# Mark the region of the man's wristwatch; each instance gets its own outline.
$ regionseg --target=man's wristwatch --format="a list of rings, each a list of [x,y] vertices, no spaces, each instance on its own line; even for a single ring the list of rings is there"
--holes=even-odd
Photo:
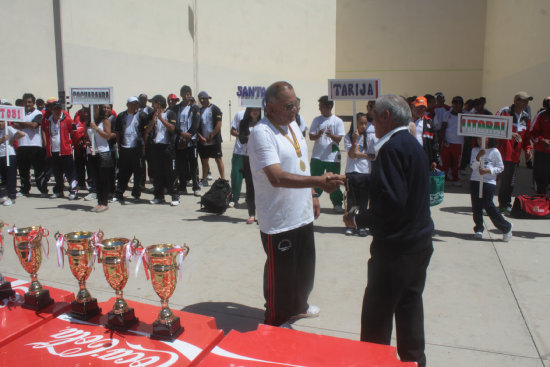
[[[312,196],[312,198],[318,198],[321,196],[319,194],[315,193],[313,193]]]

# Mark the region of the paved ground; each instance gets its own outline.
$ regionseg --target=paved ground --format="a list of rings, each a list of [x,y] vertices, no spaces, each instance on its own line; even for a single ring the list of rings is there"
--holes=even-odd
[[[486,238],[481,241],[473,241],[469,196],[464,188],[448,188],[444,203],[431,210],[436,225],[435,250],[430,266],[425,294],[425,313],[428,362],[430,366],[543,366],[550,367],[550,318],[547,313],[550,302],[550,221],[514,220],[514,238],[508,243],[504,243],[492,224],[487,222]],[[88,212],[96,203],[63,199],[41,199],[36,197],[20,198],[13,207],[0,207],[0,219],[17,226],[42,225],[52,233],[102,229],[107,237],[123,236],[139,238],[144,245],[159,243],[187,243],[191,249],[183,275],[171,300],[171,307],[216,317],[219,329],[244,331],[253,330],[263,319],[262,273],[265,259],[257,225],[246,225],[247,211],[244,205],[229,210],[222,216],[214,216],[199,212],[198,199],[192,196],[183,196],[181,206],[138,204],[112,204],[107,212],[99,214]],[[333,213],[327,194],[321,197],[322,215],[315,223],[317,251],[317,269],[315,287],[309,301],[322,307],[320,318],[296,321],[295,329],[358,340],[361,303],[366,280],[366,268],[370,238],[348,237],[343,235],[341,216]],[[68,267],[58,269],[54,246],[53,235],[49,238],[51,251],[49,259],[45,259],[38,274],[43,284],[68,290],[77,290],[77,284]],[[132,275],[125,289],[126,298],[159,305],[159,299],[142,271],[137,278]],[[100,264],[96,266],[88,281],[88,288],[100,302],[115,295],[105,280]],[[0,268],[5,275],[21,278],[28,278],[8,244]],[[530,170],[522,169],[520,173],[519,191],[530,193]],[[226,142],[224,148],[226,171],[230,172],[231,142]]]

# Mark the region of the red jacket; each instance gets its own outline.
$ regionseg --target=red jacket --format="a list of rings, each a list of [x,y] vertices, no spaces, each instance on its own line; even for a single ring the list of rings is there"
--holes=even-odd
[[[73,132],[73,121],[67,113],[63,112],[62,111],[60,121],[60,156],[72,155],[72,141],[77,134],[77,130]],[[50,128],[53,118],[51,114],[49,118],[44,118],[41,126],[43,134],[43,139],[48,157],[51,157],[51,135]]]
[[[503,161],[519,162],[522,149],[527,152],[531,150],[532,148],[529,137],[530,133],[530,118],[526,111],[522,111],[519,117],[519,122],[513,110],[514,105],[511,106],[505,107],[498,111],[496,115],[499,116],[512,116],[513,118],[512,132],[514,133],[518,132],[521,137],[521,142],[517,142],[513,139],[499,139],[498,151],[500,151]]]
[[[550,139],[550,111],[546,110],[539,113],[535,118],[534,124],[531,131],[531,140],[533,141],[535,150],[546,153],[550,153],[550,149],[546,148],[542,143],[541,140],[546,139]]]

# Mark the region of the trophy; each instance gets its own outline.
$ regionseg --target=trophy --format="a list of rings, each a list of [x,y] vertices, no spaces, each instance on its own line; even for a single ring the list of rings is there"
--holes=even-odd
[[[37,278],[37,273],[42,261],[42,238],[50,235],[48,230],[39,226],[34,226],[23,228],[14,228],[11,233],[14,237],[14,245],[15,251],[23,267],[31,276],[31,283],[28,290],[24,296],[24,302],[22,307],[38,311],[52,304],[54,301],[50,296],[49,290],[44,289]]]
[[[0,300],[11,297],[15,295],[15,293],[11,287],[11,283],[10,282],[5,280],[4,276],[0,273]],[[0,219],[0,260],[2,259],[3,251],[4,253],[3,240],[3,233],[2,231],[4,226],[4,222]]]
[[[153,332],[150,337],[154,339],[172,340],[178,337],[184,330],[180,323],[180,318],[175,316],[168,305],[168,301],[176,288],[178,269],[181,273],[182,262],[189,252],[189,248],[186,245],[180,246],[169,244],[157,244],[148,246],[145,252],[148,268],[151,273],[151,277],[154,290],[161,299],[161,309],[156,321],[153,324]]]
[[[54,235],[57,241],[59,263],[62,267],[63,259],[62,249],[65,243],[67,248],[64,250],[68,257],[71,271],[79,283],[79,290],[76,296],[76,300],[71,303],[71,316],[81,320],[87,320],[102,311],[98,306],[97,299],[93,298],[86,288],[86,281],[92,270],[93,261],[96,253],[95,244],[103,238],[103,233],[101,230],[97,233],[89,232],[85,231],[73,232],[63,235],[58,232]]]
[[[101,241],[98,245],[101,249],[100,263],[102,262],[105,276],[109,284],[116,292],[116,300],[111,311],[108,314],[108,327],[126,329],[138,321],[135,316],[133,308],[129,308],[123,297],[123,289],[128,279],[128,262],[134,253],[136,248],[141,247],[140,242],[135,238],[131,240],[124,238],[112,238]]]

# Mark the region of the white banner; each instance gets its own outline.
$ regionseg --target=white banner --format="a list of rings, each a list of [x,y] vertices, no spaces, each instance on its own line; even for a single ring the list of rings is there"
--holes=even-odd
[[[25,111],[24,107],[11,106],[5,105],[0,105],[0,120],[2,121],[17,122],[24,122],[25,112]]]
[[[478,115],[474,114],[459,114],[458,117],[459,122],[458,127],[458,135],[504,139],[511,139],[512,135],[512,128],[513,118],[509,116]]]
[[[330,100],[376,100],[381,94],[381,79],[328,79],[328,96]]]
[[[81,87],[79,88],[70,88],[70,100],[72,105],[81,104],[113,104],[113,87]]]

